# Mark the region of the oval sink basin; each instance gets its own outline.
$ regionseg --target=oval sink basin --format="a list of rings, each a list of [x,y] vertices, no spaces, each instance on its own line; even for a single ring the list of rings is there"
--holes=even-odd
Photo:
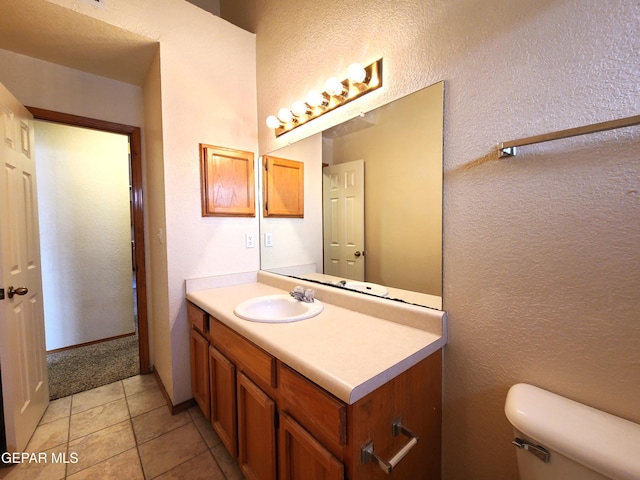
[[[364,292],[383,297],[388,295],[388,290],[383,286],[375,283],[355,281],[351,280],[347,280],[344,285],[344,288]]]
[[[319,314],[323,309],[323,304],[317,300],[310,303],[300,301],[287,294],[279,294],[253,298],[242,302],[235,307],[234,314],[240,318],[250,321],[270,323],[278,323],[293,322],[310,318]]]

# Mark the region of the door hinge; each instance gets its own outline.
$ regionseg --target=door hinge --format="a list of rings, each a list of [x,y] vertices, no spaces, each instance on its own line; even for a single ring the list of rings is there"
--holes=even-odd
[[[0,288],[0,300],[4,300],[5,296],[5,292],[4,288]]]

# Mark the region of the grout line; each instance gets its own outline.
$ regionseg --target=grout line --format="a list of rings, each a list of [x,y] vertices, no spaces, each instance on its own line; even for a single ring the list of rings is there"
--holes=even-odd
[[[129,396],[126,391],[123,381],[123,389],[128,412],[129,416],[129,421],[132,431],[134,438],[136,453],[138,457],[141,472],[144,480],[147,480],[147,476],[145,472],[139,448],[140,444],[139,444],[135,429],[134,430],[133,419],[129,405]]]
[[[70,450],[70,446],[71,424],[71,418],[73,410],[74,395],[71,396],[69,407],[68,424],[67,436],[66,447],[66,452],[67,458],[69,458]],[[66,479],[68,475],[69,463],[65,464],[65,470],[64,479]]]
[[[120,385],[124,394],[125,403],[127,410],[129,425],[133,434],[134,442],[142,476],[145,480],[149,479],[148,475],[144,470],[140,450],[141,445],[134,429],[132,412],[130,408],[129,398],[155,387],[151,386],[128,396],[123,380],[119,380]],[[197,425],[196,421],[203,417],[193,418],[196,416],[194,411],[185,410],[187,422],[175,428],[180,428],[191,424],[196,430],[207,451],[218,467],[224,479],[228,479],[219,460],[214,453],[213,449],[217,444],[210,448],[205,437],[205,432],[200,430]],[[67,420],[67,438],[65,443],[61,445],[66,453],[66,458],[70,459],[71,427],[72,415],[80,415],[90,409],[79,412],[73,413],[74,403],[78,394],[72,394],[69,402]],[[78,473],[99,464],[107,461],[125,452],[121,452],[104,459],[94,465],[89,465],[75,473]],[[71,463],[66,463],[65,466],[63,479],[67,479],[70,474],[69,469]],[[201,454],[199,454],[188,459],[179,464],[172,467],[170,471],[192,460]],[[102,407],[111,403],[122,399],[117,399],[91,407],[93,408]],[[75,441],[88,435],[91,435],[101,431],[101,429],[82,436],[73,440]],[[140,415],[152,412],[154,409],[141,413]],[[163,435],[170,433],[172,429],[162,434]],[[165,408],[163,404],[156,409]],[[114,425],[110,425],[103,428],[108,428]]]

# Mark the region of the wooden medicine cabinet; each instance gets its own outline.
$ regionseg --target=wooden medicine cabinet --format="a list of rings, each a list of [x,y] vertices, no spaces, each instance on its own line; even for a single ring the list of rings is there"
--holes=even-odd
[[[254,153],[204,144],[200,144],[202,216],[255,216],[255,191],[254,168]]]
[[[304,217],[304,163],[299,161],[291,160],[265,155],[263,159],[263,213],[265,217]]]

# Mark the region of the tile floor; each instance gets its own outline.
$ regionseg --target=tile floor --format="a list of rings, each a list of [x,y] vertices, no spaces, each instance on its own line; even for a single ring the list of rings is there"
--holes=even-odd
[[[209,423],[203,416],[198,406],[171,416],[154,376],[144,375],[130,378],[51,402],[25,452],[41,454],[47,462],[22,463],[8,468],[0,468],[0,480],[79,480],[83,479],[164,480],[174,479],[197,480],[239,480],[243,478],[237,462],[229,455]]]

